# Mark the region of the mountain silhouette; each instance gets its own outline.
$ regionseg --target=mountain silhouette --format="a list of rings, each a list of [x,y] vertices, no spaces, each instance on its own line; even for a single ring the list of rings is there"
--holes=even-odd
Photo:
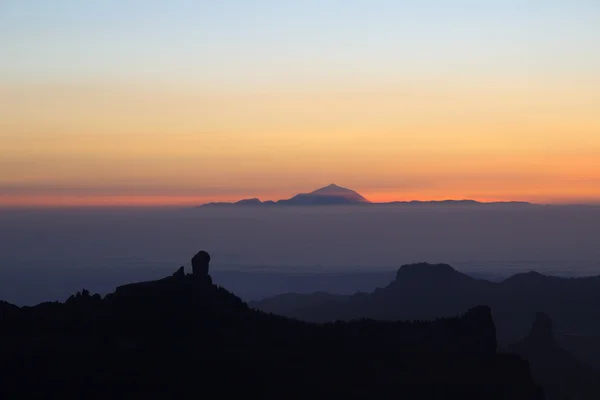
[[[295,205],[299,206],[314,205],[342,205],[365,204],[371,203],[367,199],[355,191],[332,184],[325,187],[321,188],[309,193],[299,194],[287,200],[280,200],[277,204],[286,205]]]
[[[341,187],[335,184],[331,184],[327,186],[316,190],[310,193],[310,195],[317,196],[334,196],[343,197],[351,201],[367,203],[371,202],[365,198],[354,190],[349,189]]]
[[[242,205],[249,206],[260,205],[263,203],[257,198],[253,198],[251,199],[247,199],[241,200],[235,203],[237,205]]]
[[[249,206],[272,206],[276,205],[283,206],[306,206],[329,205],[345,205],[368,204],[371,202],[355,191],[350,189],[344,188],[335,184],[332,184],[308,193],[301,193],[294,196],[292,198],[275,201],[267,201],[263,202],[256,198],[246,199],[233,203],[224,202],[210,203],[206,204],[200,207]]]
[[[555,339],[551,318],[543,312],[538,312],[529,334],[522,340],[510,346],[509,351],[518,354],[529,362],[535,381],[544,387],[546,400],[565,399],[591,400],[600,398],[600,386],[599,382],[600,372],[582,362],[560,346]]]
[[[531,203],[514,201],[508,202],[498,202],[484,203],[473,200],[452,200],[430,201],[397,201],[377,203],[373,203],[357,192],[353,190],[339,186],[335,184],[331,184],[308,193],[300,193],[288,199],[283,199],[276,201],[267,201],[263,202],[257,198],[244,199],[236,202],[213,202],[202,205],[200,207],[266,206],[320,206],[327,205],[332,206],[355,205],[376,205],[399,206],[475,206],[480,205],[531,206]]]
[[[600,373],[585,363],[598,364],[599,360],[593,357],[600,342],[600,321],[597,317],[600,306],[600,277],[576,278],[563,278],[543,275],[536,272],[517,274],[499,283],[473,278],[454,269],[449,265],[420,263],[402,266],[397,272],[396,277],[390,284],[371,293],[359,293],[349,296],[339,296],[323,293],[303,295],[286,294],[250,303],[250,307],[308,321],[323,322],[369,318],[380,320],[430,320],[440,317],[455,315],[459,310],[468,309],[477,305],[486,305],[491,308],[499,342],[504,347],[519,340],[529,328],[532,316],[542,309],[544,314],[539,314],[529,338],[522,345],[509,348],[527,360],[532,360],[532,371],[540,377],[542,385],[546,384],[546,392],[556,390],[552,383],[559,386],[558,392],[568,396],[587,391],[596,394],[594,382],[600,379]],[[551,315],[562,332],[587,335],[591,339],[585,342],[575,340],[564,344],[570,344],[568,351],[559,347],[547,322],[540,315]],[[565,365],[580,366],[574,370],[582,370],[583,380],[572,380],[585,389],[577,390],[567,374],[562,382],[557,374],[548,374],[546,365],[553,365],[554,360],[564,360]],[[584,360],[575,362],[575,356]],[[544,357],[549,357],[550,362],[546,363]]]
[[[482,304],[489,305],[492,309],[500,343],[506,345],[520,339],[530,327],[532,315],[541,310],[552,316],[561,338],[576,335],[588,338],[586,348],[578,348],[579,340],[569,340],[568,350],[587,361],[600,366],[599,350],[600,344],[600,319],[594,317],[600,308],[600,277],[563,278],[543,275],[536,272],[517,274],[501,282],[494,282],[473,278],[454,269],[449,265],[420,263],[402,266],[398,271],[395,279],[386,286],[375,290],[371,293],[358,293],[354,295],[317,294],[290,294],[271,297],[258,301],[250,302],[251,307],[307,321],[323,322],[361,318],[372,318],[384,320],[398,320],[427,319],[455,315],[465,309]]]
[[[83,290],[62,303],[43,303],[33,307],[19,307],[0,303],[0,393],[3,398],[204,398],[297,399],[314,398],[540,399],[540,389],[533,382],[526,362],[515,355],[497,353],[496,332],[489,307],[477,306],[448,318],[439,318],[434,321],[390,322],[367,320],[321,324],[313,324],[252,310],[234,294],[213,284],[208,272],[209,254],[201,251],[192,260],[193,273],[186,275],[183,267],[170,276],[159,280],[123,285],[103,298]]]
[[[551,315],[560,331],[575,333],[586,333],[600,336],[600,320],[588,317],[600,310],[600,277],[563,278],[532,272],[517,274],[500,282],[493,282],[468,276],[445,264],[419,263],[401,266],[398,270],[395,279],[386,286],[369,293],[358,293],[352,296],[319,293],[318,297],[327,301],[314,301],[312,294],[298,294],[293,297],[296,303],[286,310],[279,305],[283,315],[310,321],[321,322],[359,318],[374,318],[390,320],[403,319],[424,319],[456,314],[461,310],[480,304],[486,304],[492,307],[500,338],[505,344],[521,338],[531,325],[531,316],[541,310]],[[251,306],[269,312],[273,303],[280,302],[281,295],[249,303]]]

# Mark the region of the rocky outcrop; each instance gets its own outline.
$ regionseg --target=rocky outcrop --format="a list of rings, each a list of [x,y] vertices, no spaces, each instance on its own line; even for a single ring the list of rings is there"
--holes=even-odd
[[[207,251],[200,251],[193,257],[191,261],[193,274],[198,277],[204,277],[208,276],[209,272],[210,256]]]
[[[192,267],[192,271],[194,279],[199,282],[202,282],[207,285],[212,285],[212,279],[209,274],[210,256],[208,252],[204,251],[200,251],[193,257],[191,261]]]
[[[184,266],[181,266],[174,274],[173,272],[173,277],[178,278],[183,278],[185,277]]]

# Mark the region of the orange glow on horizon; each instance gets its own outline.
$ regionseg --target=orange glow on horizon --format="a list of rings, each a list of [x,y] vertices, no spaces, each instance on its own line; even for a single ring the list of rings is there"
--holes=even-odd
[[[11,208],[52,208],[75,207],[192,207],[212,202],[234,202],[255,196],[219,196],[215,197],[189,196],[125,196],[121,195],[99,196],[70,196],[0,196],[0,208],[6,207]],[[382,203],[398,201],[430,201],[453,200],[473,200],[483,202],[523,201],[541,204],[600,204],[600,196],[594,193],[578,197],[568,196],[557,198],[547,194],[531,193],[527,196],[521,197],[487,194],[476,196],[470,196],[460,192],[437,193],[433,192],[382,192],[358,191],[373,203]],[[283,199],[291,197],[289,193],[278,195],[258,196],[262,201]]]
[[[172,206],[190,206],[203,204],[205,200],[192,197],[164,196],[38,196],[34,197],[28,196],[5,196],[0,198],[0,207],[32,208],[91,207],[149,207]]]
[[[234,201],[250,197],[276,201],[334,182],[357,191],[373,201],[467,199],[489,201],[514,200],[549,203],[599,202],[600,193],[600,81],[567,81],[503,80],[435,82],[398,82],[389,85],[316,88],[287,87],[220,92],[215,89],[136,88],[106,85],[0,85],[0,148],[0,206],[188,206],[214,201]]]

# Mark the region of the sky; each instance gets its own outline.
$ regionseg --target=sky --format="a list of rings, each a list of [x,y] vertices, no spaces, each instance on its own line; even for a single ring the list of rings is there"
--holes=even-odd
[[[183,1],[130,0],[86,2],[78,0],[0,0],[0,206],[96,205],[182,205],[247,198],[279,199],[334,183],[357,190],[372,201],[448,199],[519,200],[548,203],[600,203],[600,3],[596,0],[415,1],[385,0],[255,0]]]

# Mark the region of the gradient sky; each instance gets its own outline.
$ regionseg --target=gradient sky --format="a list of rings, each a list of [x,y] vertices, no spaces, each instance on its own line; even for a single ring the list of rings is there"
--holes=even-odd
[[[372,200],[470,198],[482,200],[525,200],[549,203],[600,203],[600,2],[596,0],[415,1],[267,0],[162,1],[0,0],[0,205],[186,204],[251,197],[274,200],[334,182],[357,190]]]

